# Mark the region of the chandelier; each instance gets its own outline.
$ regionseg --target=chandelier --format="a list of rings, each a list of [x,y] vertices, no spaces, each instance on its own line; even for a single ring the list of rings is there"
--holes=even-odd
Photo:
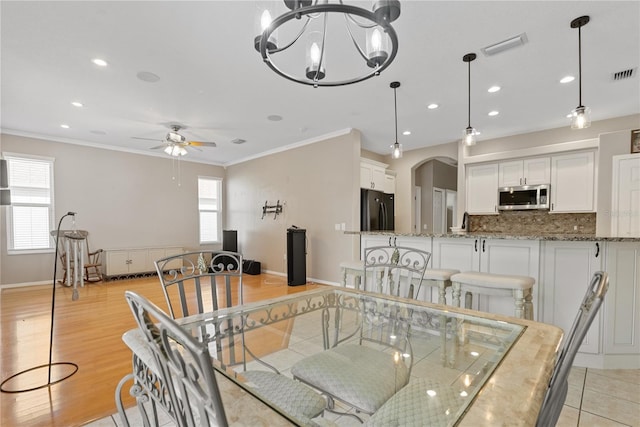
[[[316,87],[321,86],[338,86],[356,83],[378,75],[389,66],[396,56],[398,48],[397,34],[391,24],[400,16],[400,0],[384,0],[374,1],[371,10],[346,4],[341,0],[337,2],[326,0],[284,0],[285,12],[273,19],[277,6],[268,7],[270,2],[258,2],[256,29],[258,34],[254,40],[254,47],[260,54],[266,65],[279,75],[295,82]],[[345,57],[348,45],[353,45],[353,55]]]

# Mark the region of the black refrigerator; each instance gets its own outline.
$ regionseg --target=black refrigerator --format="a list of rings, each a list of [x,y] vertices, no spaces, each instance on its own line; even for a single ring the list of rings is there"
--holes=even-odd
[[[367,189],[361,189],[361,231],[394,231],[394,195],[383,193],[379,191]]]

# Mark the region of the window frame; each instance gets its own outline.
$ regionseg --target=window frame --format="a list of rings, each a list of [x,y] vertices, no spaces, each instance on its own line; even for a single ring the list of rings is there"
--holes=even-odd
[[[205,245],[218,244],[222,242],[222,211],[223,207],[222,198],[222,183],[223,179],[219,177],[203,176],[197,176],[197,188],[198,196],[197,200],[198,206],[198,240],[200,245]],[[214,181],[216,183],[218,195],[217,205],[217,209],[200,209],[200,180]],[[204,212],[213,212],[217,213],[217,222],[216,226],[218,239],[214,241],[202,241],[202,223],[201,214]]]
[[[10,173],[11,165],[11,159],[20,160],[27,160],[45,162],[49,164],[49,188],[50,202],[48,205],[44,204],[30,203],[17,203],[14,197],[6,212],[6,247],[8,255],[19,255],[49,253],[54,253],[55,249],[55,244],[52,237],[49,234],[48,244],[48,248],[40,248],[18,249],[14,248],[13,230],[14,224],[13,206],[30,206],[35,207],[48,206],[49,216],[49,221],[48,228],[49,232],[55,228],[55,187],[54,176],[55,158],[51,157],[33,155],[9,152],[2,152],[3,158],[7,161],[9,184],[9,188],[12,189]]]

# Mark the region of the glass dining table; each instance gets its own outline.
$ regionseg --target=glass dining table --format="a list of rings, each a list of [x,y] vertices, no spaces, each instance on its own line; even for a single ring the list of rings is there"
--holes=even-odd
[[[293,424],[304,425],[310,421],[279,405],[268,390],[254,386],[248,374],[259,369],[294,378],[291,368],[313,356],[347,344],[362,344],[364,331],[376,328],[396,341],[396,331],[392,326],[400,322],[408,344],[399,355],[410,371],[408,386],[428,379],[431,388],[412,403],[425,406],[433,395],[455,392],[455,397],[439,403],[436,425],[534,425],[551,373],[562,334],[560,329],[546,324],[463,309],[335,287],[323,287],[318,289],[179,319],[179,324],[208,346],[216,370],[222,377],[264,404],[265,411],[272,411]],[[377,414],[363,414],[343,402],[338,401],[334,410],[353,414],[366,423]],[[325,416],[339,425],[347,419],[325,412]],[[402,425],[401,417],[406,415],[406,406],[398,415],[395,425]],[[393,396],[379,410],[385,409],[394,401]],[[397,353],[388,350],[389,357],[398,357]],[[323,375],[333,375],[329,368]],[[365,366],[369,360],[359,360]],[[389,422],[387,411],[385,424]]]

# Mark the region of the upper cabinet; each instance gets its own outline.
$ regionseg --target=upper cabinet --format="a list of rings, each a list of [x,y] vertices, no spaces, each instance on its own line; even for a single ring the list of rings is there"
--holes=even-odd
[[[499,187],[506,187],[527,185],[550,184],[550,164],[551,162],[549,157],[542,157],[540,158],[535,158],[520,160],[499,163]]]
[[[391,194],[395,194],[396,177],[394,173],[388,170],[387,169],[385,176],[385,178],[384,193]]]
[[[380,191],[385,191],[386,177],[385,171],[387,166],[388,165],[365,158],[362,158],[360,165],[360,188],[372,189]]]
[[[595,173],[594,152],[590,151],[554,156],[551,157],[551,186],[550,190],[551,198],[551,212],[593,212],[595,208],[594,198],[595,182]]]
[[[466,206],[468,214],[498,214],[497,205],[498,183],[499,168],[497,163],[473,165],[467,167]]]

